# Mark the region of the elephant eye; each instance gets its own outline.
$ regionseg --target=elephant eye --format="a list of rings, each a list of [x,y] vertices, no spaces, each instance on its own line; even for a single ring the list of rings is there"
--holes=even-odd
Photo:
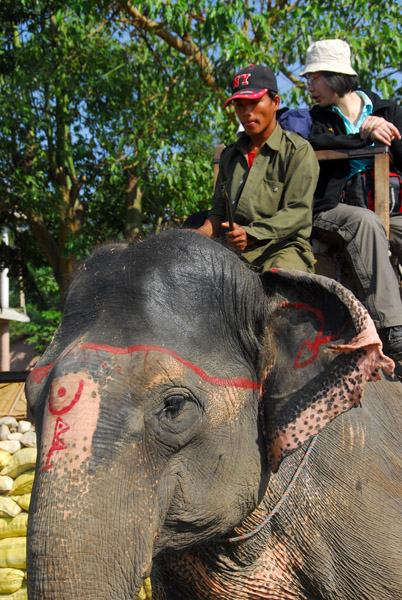
[[[165,399],[164,403],[164,407],[162,411],[163,415],[169,419],[173,419],[179,415],[182,410],[187,399],[185,396],[179,395],[172,395]]]
[[[149,426],[153,433],[153,437],[160,440],[168,449],[174,451],[190,440],[200,428],[203,422],[203,410],[201,402],[188,388],[182,387],[174,389],[165,389],[163,395],[159,399],[157,411],[149,421]]]

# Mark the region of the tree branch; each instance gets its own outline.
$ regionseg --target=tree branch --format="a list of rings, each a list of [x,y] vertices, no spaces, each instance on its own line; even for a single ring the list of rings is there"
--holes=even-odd
[[[188,35],[185,41],[170,31],[163,25],[148,18],[139,11],[133,4],[131,0],[124,2],[121,0],[117,0],[117,4],[121,8],[122,12],[129,16],[132,24],[136,28],[148,32],[152,31],[157,36],[162,39],[171,47],[180,53],[190,57],[201,68],[201,76],[205,84],[212,88],[216,89],[216,83],[211,63],[208,58],[200,49]]]

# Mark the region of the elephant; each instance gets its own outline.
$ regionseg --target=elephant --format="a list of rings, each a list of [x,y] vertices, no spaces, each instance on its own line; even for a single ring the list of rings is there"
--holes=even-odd
[[[336,281],[318,275],[275,269],[258,274],[230,249],[191,230],[177,229],[159,233],[135,244],[107,244],[98,248],[80,266],[70,284],[60,326],[26,384],[26,396],[35,420],[38,440],[38,456],[27,530],[27,571],[29,600],[136,600],[145,579],[150,577],[153,600],[240,600],[244,599],[307,600],[396,600],[402,593],[401,507],[401,385],[392,360],[384,355],[374,324],[363,305]]]

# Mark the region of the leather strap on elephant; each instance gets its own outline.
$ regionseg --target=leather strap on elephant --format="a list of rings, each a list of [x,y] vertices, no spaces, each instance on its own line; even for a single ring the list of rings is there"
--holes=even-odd
[[[271,520],[281,507],[286,500],[295,484],[303,468],[307,461],[318,438],[318,434],[311,439],[311,440],[301,461],[287,487],[280,499],[273,509],[261,524],[251,531],[243,535],[226,539],[227,542],[236,542],[245,540],[253,536],[263,529]]]

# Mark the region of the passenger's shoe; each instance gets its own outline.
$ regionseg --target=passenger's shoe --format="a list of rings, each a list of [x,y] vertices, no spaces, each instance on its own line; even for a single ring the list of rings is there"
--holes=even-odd
[[[380,329],[378,332],[380,337],[383,344],[383,352],[388,356],[394,360],[398,361],[402,360],[402,325],[386,328]]]

